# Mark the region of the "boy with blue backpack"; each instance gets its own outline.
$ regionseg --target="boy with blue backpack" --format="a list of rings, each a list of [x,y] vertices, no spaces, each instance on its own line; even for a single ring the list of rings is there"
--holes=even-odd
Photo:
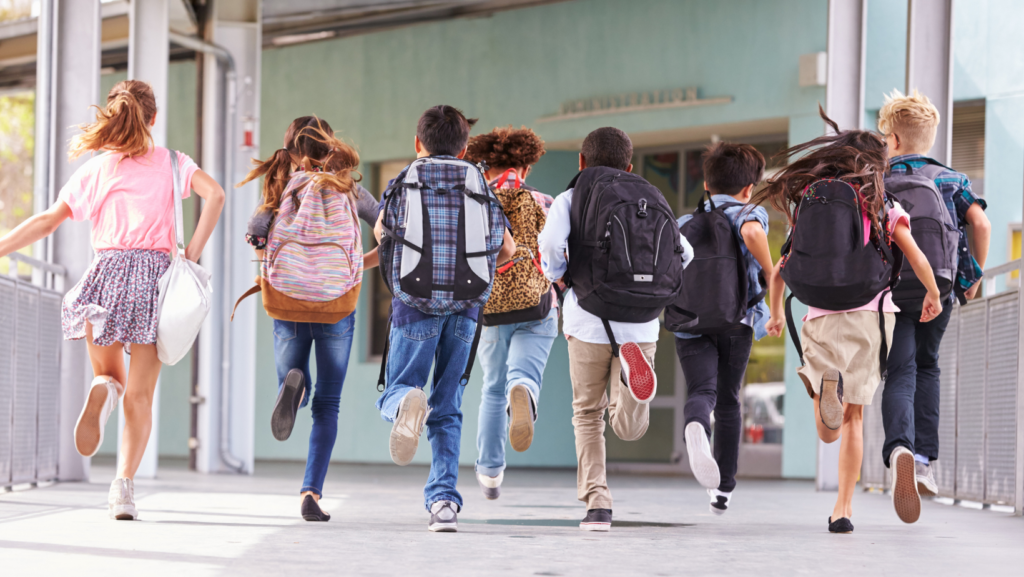
[[[885,179],[886,190],[908,209],[914,239],[928,258],[942,296],[943,312],[926,323],[919,318],[922,284],[911,271],[905,272],[893,293],[893,300],[901,309],[896,315],[887,381],[882,394],[882,411],[885,434],[883,461],[894,471],[892,492],[897,515],[906,523],[916,522],[920,511],[920,494],[935,496],[938,489],[930,463],[938,458],[940,389],[939,345],[949,322],[955,296],[963,304],[976,294],[987,255],[991,228],[984,211],[987,203],[973,194],[968,178],[927,156],[936,138],[939,114],[927,97],[916,92],[906,96],[894,90],[879,113],[878,126],[886,140],[890,172]],[[965,229],[970,223],[976,257],[972,256]]]
[[[382,277],[393,295],[389,335],[378,386],[383,392],[376,404],[384,420],[393,423],[389,446],[393,462],[404,466],[413,460],[424,425],[432,448],[432,464],[424,492],[426,509],[432,514],[428,527],[431,531],[455,531],[463,499],[456,488],[462,427],[461,402],[480,336],[478,326],[481,309],[489,298],[497,264],[511,258],[516,247],[500,204],[476,165],[464,160],[471,127],[474,123],[453,106],[441,105],[428,109],[419,119],[415,141],[417,159],[395,178],[381,197],[380,212],[374,231],[380,244],[378,253]],[[433,379],[429,398],[423,390],[433,367]]]
[[[740,393],[753,341],[767,335],[766,325],[769,317],[763,271],[771,275],[773,268],[767,237],[768,215],[764,207],[748,205],[754,188],[763,177],[765,160],[761,153],[748,144],[717,143],[708,147],[702,159],[707,200],[693,214],[682,216],[678,221],[681,232],[694,247],[694,259],[684,275],[683,290],[676,304],[667,308],[665,315],[666,327],[675,331],[677,352],[687,387],[684,434],[691,471],[710,496],[710,512],[720,515],[726,511],[734,488],[742,426]],[[709,441],[712,411],[715,415],[713,455]]]

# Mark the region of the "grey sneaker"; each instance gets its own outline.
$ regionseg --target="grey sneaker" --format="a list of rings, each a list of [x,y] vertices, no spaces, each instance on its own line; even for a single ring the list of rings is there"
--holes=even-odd
[[[486,499],[491,500],[497,500],[500,496],[500,487],[503,480],[503,471],[497,477],[491,477],[480,473],[476,473],[476,477],[479,484]]]
[[[457,514],[461,509],[456,503],[446,500],[433,503],[430,507],[431,515],[428,527],[429,531],[436,532],[457,532]]]
[[[919,494],[925,496],[936,496],[938,491],[936,482],[931,464],[925,464],[915,460],[915,471],[918,490]]]
[[[588,509],[586,517],[580,522],[580,529],[586,531],[596,531],[605,532],[609,531],[612,521],[612,509]]]
[[[134,486],[133,479],[119,478],[112,481],[108,497],[109,518],[117,520],[138,520],[138,513],[134,501]]]
[[[686,425],[684,432],[689,463],[691,471],[700,484],[706,489],[717,489],[721,482],[719,466],[713,456],[708,438],[703,427],[700,423],[693,421]]]
[[[428,415],[430,411],[427,404],[427,396],[422,389],[414,388],[405,395],[401,402],[398,414],[394,422],[389,443],[390,454],[394,462],[401,466],[409,464],[415,455],[418,447],[418,442]]]
[[[891,491],[895,510],[899,518],[906,523],[914,523],[920,518],[921,504],[915,472],[915,461],[914,456],[907,448],[900,446],[893,450],[890,456],[890,467],[892,479]]]

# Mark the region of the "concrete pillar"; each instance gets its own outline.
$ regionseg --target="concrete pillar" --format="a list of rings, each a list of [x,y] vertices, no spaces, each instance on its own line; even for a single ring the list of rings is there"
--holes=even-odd
[[[252,250],[244,241],[245,224],[259,202],[259,183],[255,182],[237,189],[233,186],[247,174],[251,157],[258,156],[260,66],[262,49],[261,26],[261,6],[259,0],[217,0],[210,15],[213,43],[227,51],[221,55],[208,54],[205,64],[204,124],[201,166],[221,182],[227,194],[224,213],[204,253],[202,264],[214,273],[215,303],[200,335],[199,388],[204,401],[199,407],[197,469],[201,472],[230,472],[252,474],[254,460],[255,363],[257,298],[248,299],[240,306],[233,322],[228,321],[235,298],[252,286],[257,270]],[[251,145],[246,145],[245,132],[251,132]],[[229,68],[234,75],[224,75]]]
[[[940,112],[940,122],[935,143],[930,153],[933,158],[947,165],[951,162],[953,98],[952,90],[953,10],[953,0],[908,0],[908,15],[906,81],[906,93],[916,89],[927,96]]]
[[[94,114],[88,107],[94,103],[99,90],[101,54],[101,20],[99,0],[41,0],[41,13],[48,15],[40,20],[40,43],[49,35],[49,45],[41,52],[37,69],[44,83],[48,83],[46,98],[50,113],[46,119],[50,133],[44,145],[36,147],[36,167],[48,180],[45,191],[36,188],[37,199],[46,193],[46,205],[55,199],[60,188],[87,157],[71,162],[67,161],[65,145],[77,131],[73,126],[94,120]],[[61,351],[60,445],[58,475],[59,480],[88,480],[89,460],[78,455],[73,442],[73,433],[92,374],[84,341],[64,341]],[[79,280],[91,263],[90,227],[88,222],[65,222],[54,234],[47,250],[53,262],[67,268],[68,289]]]
[[[864,116],[867,10],[867,0],[829,0],[827,49],[828,55],[828,65],[826,91],[826,112],[838,125],[841,130],[862,128]],[[841,439],[828,445],[819,440],[817,454],[816,486],[818,490],[838,490],[838,465]]]
[[[158,111],[152,131],[153,141],[156,146],[166,146],[167,124],[167,95],[169,55],[169,19],[168,0],[135,0],[129,6],[129,46],[128,79],[141,80],[150,84],[154,92]],[[153,425],[144,455],[136,475],[142,478],[155,478],[158,461],[158,447],[160,383],[158,378],[152,407]],[[125,422],[124,407],[119,404],[118,446],[120,446]],[[125,355],[125,364],[129,367],[130,357]],[[118,450],[118,461],[122,456]]]

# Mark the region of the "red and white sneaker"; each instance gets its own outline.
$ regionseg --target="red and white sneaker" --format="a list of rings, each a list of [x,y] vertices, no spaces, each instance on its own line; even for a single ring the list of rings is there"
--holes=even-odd
[[[627,342],[620,346],[619,354],[623,381],[632,396],[638,403],[647,404],[653,399],[656,393],[657,382],[652,360],[647,357],[635,342]]]

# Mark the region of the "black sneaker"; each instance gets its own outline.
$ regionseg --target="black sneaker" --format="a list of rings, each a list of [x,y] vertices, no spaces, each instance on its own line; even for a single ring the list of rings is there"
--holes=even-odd
[[[428,527],[429,531],[436,532],[457,532],[457,514],[461,509],[456,503],[446,500],[434,502],[430,507],[431,515]]]
[[[841,427],[843,419],[843,381],[841,372],[836,369],[829,369],[824,372],[821,382],[821,392],[819,396],[819,412],[822,423],[831,430],[836,430]]]
[[[324,522],[329,521],[331,517],[330,514],[324,511],[319,507],[318,502],[314,499],[312,495],[306,495],[301,505],[301,515],[304,520],[312,522]]]
[[[731,499],[731,492],[723,492],[716,489],[707,489],[710,499],[710,512],[716,515],[722,516],[727,511],[729,502]]]
[[[612,519],[612,509],[589,509],[585,518],[581,521],[580,526],[581,530],[588,531],[601,531],[606,532],[610,530]]]
[[[303,372],[299,369],[292,369],[287,374],[279,392],[271,417],[271,425],[273,436],[280,441],[285,441],[290,437],[295,421],[297,411],[303,399],[305,392]]]
[[[854,529],[853,525],[849,518],[844,517],[834,521],[829,516],[828,530],[832,533],[843,533],[845,534],[852,533]]]

